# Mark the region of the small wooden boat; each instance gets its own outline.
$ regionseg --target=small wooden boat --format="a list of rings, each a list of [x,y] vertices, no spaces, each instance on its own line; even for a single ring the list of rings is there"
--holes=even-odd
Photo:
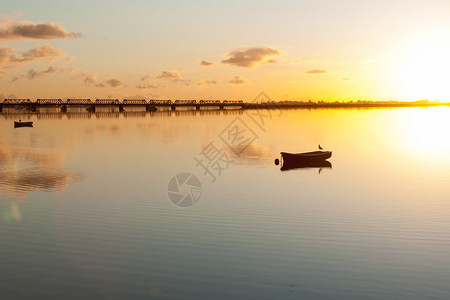
[[[293,153],[281,152],[282,159],[284,163],[288,163],[301,162],[305,163],[312,162],[318,162],[323,161],[331,157],[333,152],[329,151],[312,151],[314,152],[297,153]]]
[[[14,128],[21,127],[33,127],[33,122],[23,122],[19,120],[19,122],[15,121],[14,122]]]

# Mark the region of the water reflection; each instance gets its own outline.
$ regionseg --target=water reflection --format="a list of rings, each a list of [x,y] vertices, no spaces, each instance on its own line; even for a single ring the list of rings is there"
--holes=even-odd
[[[230,147],[224,146],[223,150],[227,153],[228,157],[232,158],[232,164],[237,165],[263,165],[267,164],[272,160],[273,154],[278,151],[274,148],[269,146],[265,146],[255,142],[254,142],[248,146],[238,157],[235,153]]]
[[[322,170],[322,169],[327,168],[332,169],[332,165],[330,161],[324,160],[325,161],[310,162],[292,161],[294,162],[288,161],[283,161],[280,170],[282,171],[286,171],[298,169],[311,169],[318,168],[319,170],[319,175]]]
[[[224,151],[232,151],[217,137],[236,116],[224,116],[224,112],[197,112],[179,116],[168,110],[125,119],[123,113],[99,112],[79,112],[80,118],[68,119],[69,113],[29,114],[36,125],[32,130],[13,130],[11,121],[0,114],[0,193],[23,189],[14,199],[0,195],[1,236],[0,255],[4,261],[1,280],[11,298],[31,298],[37,289],[52,291],[60,298],[69,294],[77,298],[142,298],[149,297],[206,299],[218,291],[226,298],[357,298],[445,298],[450,292],[448,287],[450,212],[448,180],[450,167],[449,160],[434,156],[439,162],[424,160],[426,152],[414,152],[414,146],[426,150],[414,132],[405,135],[413,123],[428,115],[426,111],[399,126],[399,114],[409,114],[409,109],[395,110],[290,110],[268,122],[267,131],[257,131],[258,137],[239,157],[229,152],[234,163],[214,185],[207,176],[199,177],[205,187],[202,199],[190,210],[174,208],[167,196],[167,182],[180,171],[203,175],[192,159],[211,142]],[[327,172],[332,165],[285,165],[282,172],[271,164],[280,151],[304,152],[316,147],[319,142],[335,150],[333,171]],[[428,142],[449,154],[450,150],[445,140],[449,110],[445,109],[433,126],[416,125],[437,132]],[[74,169],[86,177],[80,184],[70,184],[78,179]],[[80,290],[80,286],[92,287],[88,291]],[[246,282],[246,290],[236,289]],[[343,288],[336,286],[336,277]],[[47,193],[64,190],[56,195]]]
[[[7,193],[21,193],[34,191],[38,190],[47,192],[52,191],[61,191],[73,180],[77,180],[81,178],[80,174],[76,174],[65,171],[61,166],[63,159],[62,155],[55,153],[37,153],[24,148],[6,149],[3,144],[0,148],[0,188]]]
[[[144,110],[126,110],[122,112],[105,110],[96,110],[95,112],[83,110],[69,110],[65,112],[54,110],[45,110],[37,112],[13,111],[5,111],[0,114],[1,117],[7,120],[14,120],[20,118],[24,120],[30,120],[34,115],[39,119],[62,119],[65,117],[68,119],[75,119],[84,118],[89,119],[93,117],[98,118],[118,118],[122,115],[124,118],[133,117],[139,117],[144,118],[148,116],[153,117],[187,116],[209,116],[232,115],[242,115],[245,111],[241,109],[208,110],[199,110],[189,109],[191,110],[180,109],[173,111],[169,109],[160,109],[151,113]]]
[[[9,191],[20,193],[29,192],[38,190],[48,192],[57,191],[61,191],[69,184],[71,180],[77,180],[81,177],[74,174],[66,173],[53,170],[47,170],[36,167],[36,168],[27,169],[11,173],[10,172],[0,173],[0,187],[6,191],[11,190]]]
[[[26,194],[37,191],[50,192],[61,192],[72,182],[79,181],[83,177],[79,174],[69,172],[62,167],[63,157],[57,153],[37,153],[25,148],[6,149],[4,145],[0,145],[0,196],[1,198],[10,200],[10,208],[3,212],[3,219],[7,221],[10,220],[20,221],[22,218],[18,202],[22,202]],[[33,137],[30,142],[33,143]]]

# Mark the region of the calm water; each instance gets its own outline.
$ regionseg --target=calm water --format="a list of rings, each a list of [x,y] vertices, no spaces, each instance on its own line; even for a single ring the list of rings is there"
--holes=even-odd
[[[92,114],[73,112],[64,115],[50,111],[39,114],[0,113],[0,295],[1,299],[49,298],[72,299],[309,299],[447,299],[450,295],[450,143],[450,108],[424,108],[352,110],[298,110],[272,111],[270,117],[250,115],[241,111],[196,113],[192,111],[146,113],[137,111],[122,114],[104,111]],[[280,151],[297,152],[315,150],[319,143],[325,148],[333,151],[332,168],[307,168],[283,171],[273,163]],[[197,203],[184,209],[171,202],[168,195],[169,181],[183,171],[195,175],[201,183],[201,189],[189,189],[186,185],[180,186],[179,195],[192,194]],[[214,154],[221,159],[206,172],[194,159],[206,161]],[[34,120],[34,128],[13,128],[13,119]]]

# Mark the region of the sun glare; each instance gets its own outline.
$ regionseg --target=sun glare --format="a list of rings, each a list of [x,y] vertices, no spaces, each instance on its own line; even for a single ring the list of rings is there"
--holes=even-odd
[[[401,143],[405,149],[422,159],[433,160],[448,160],[447,155],[450,151],[450,139],[448,139],[448,133],[450,130],[450,120],[448,116],[450,112],[450,108],[446,107],[435,107],[431,108],[412,108],[405,110],[399,110],[399,116],[397,116],[398,128],[401,131],[396,135],[401,138]]]
[[[396,58],[394,74],[395,77],[393,81],[398,96],[410,100],[425,100],[423,99],[446,101],[450,101],[450,91],[447,86],[448,84],[448,71],[450,68],[450,60],[449,56],[450,50],[450,40],[443,35],[430,35],[432,36],[422,38],[402,47],[402,49]]]

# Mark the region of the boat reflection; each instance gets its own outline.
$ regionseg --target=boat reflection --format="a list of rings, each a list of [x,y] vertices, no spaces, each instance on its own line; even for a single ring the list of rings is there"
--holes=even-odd
[[[297,161],[283,161],[280,169],[281,171],[285,171],[299,169],[309,169],[318,168],[320,173],[322,169],[327,168],[332,168],[332,163],[326,160],[322,161],[311,162],[305,161],[307,162]]]
[[[20,119],[17,123],[17,121],[14,121],[14,128],[27,127],[33,127],[33,122],[29,121],[25,122],[22,122]]]

